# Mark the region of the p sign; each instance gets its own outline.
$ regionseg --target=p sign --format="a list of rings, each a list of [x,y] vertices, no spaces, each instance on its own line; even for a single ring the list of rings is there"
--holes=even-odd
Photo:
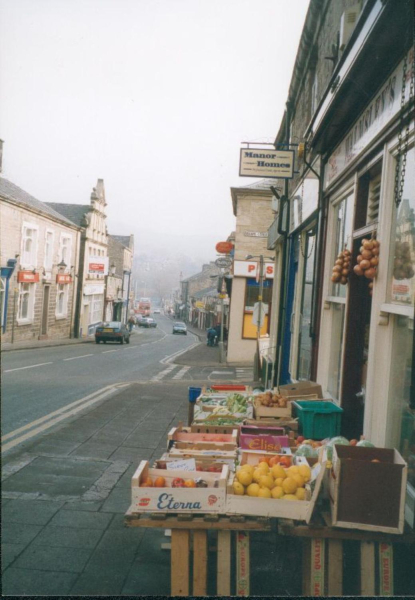
[[[250,261],[234,261],[234,268],[233,275],[239,277],[250,277],[255,278],[259,277],[259,263]],[[274,263],[269,263],[265,262],[264,265],[264,277],[268,279],[274,279]]]

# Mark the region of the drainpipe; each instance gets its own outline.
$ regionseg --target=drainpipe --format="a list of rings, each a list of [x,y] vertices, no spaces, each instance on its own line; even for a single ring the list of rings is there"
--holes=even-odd
[[[74,331],[74,337],[79,339],[80,335],[80,325],[82,302],[83,291],[84,277],[85,249],[86,245],[86,232],[82,232],[81,236],[80,249],[79,259],[78,278],[77,295],[76,306],[75,318]]]

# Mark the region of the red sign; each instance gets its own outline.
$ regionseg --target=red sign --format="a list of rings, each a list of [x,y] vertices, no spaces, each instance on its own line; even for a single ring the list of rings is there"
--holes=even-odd
[[[57,274],[56,279],[56,283],[59,284],[67,284],[72,283],[72,278],[70,274]]]
[[[102,272],[103,274],[105,266],[104,263],[90,263],[89,266],[89,272],[93,272],[91,271],[98,272]]]
[[[39,273],[34,273],[31,271],[20,271],[18,272],[17,281],[20,283],[34,283],[39,282]]]
[[[232,251],[234,247],[233,243],[229,242],[218,242],[215,247],[217,252],[221,254],[228,254]]]

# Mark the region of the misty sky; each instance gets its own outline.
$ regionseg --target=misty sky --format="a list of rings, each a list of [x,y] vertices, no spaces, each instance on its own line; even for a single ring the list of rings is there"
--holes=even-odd
[[[295,57],[309,0],[114,0],[0,0],[0,138],[4,139],[3,175],[42,201],[89,203],[90,193],[98,178],[105,179],[109,231],[120,235],[147,229],[147,234],[210,234],[222,240],[235,228],[229,188],[251,182],[238,177],[240,141],[273,141],[281,121]]]

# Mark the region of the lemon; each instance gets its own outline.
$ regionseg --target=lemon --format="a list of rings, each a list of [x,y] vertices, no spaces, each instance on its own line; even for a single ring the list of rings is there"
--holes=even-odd
[[[275,479],[274,483],[274,487],[282,487],[282,484],[284,480],[284,478],[279,478]]]
[[[284,491],[282,487],[280,486],[276,486],[271,490],[271,494],[272,498],[276,499],[280,499],[283,498],[284,494]]]
[[[258,497],[263,498],[270,498],[272,497],[270,488],[265,487],[261,487],[263,488],[260,488],[258,493]]]
[[[259,485],[256,483],[251,483],[247,488],[246,492],[248,496],[250,496],[257,497],[259,493],[260,489]]]
[[[303,477],[299,474],[298,475],[297,473],[292,475],[292,478],[296,481],[299,488],[304,487],[305,483],[305,481]]]
[[[305,500],[306,496],[306,492],[305,488],[301,487],[299,487],[296,491],[295,495],[296,495],[299,500]]]
[[[247,464],[245,464],[241,466],[241,469],[245,470],[253,474],[255,467],[253,465]]]
[[[259,480],[259,482],[258,482],[261,488],[265,488],[263,487],[270,489],[273,487],[274,483],[274,481],[271,475],[262,475]]]
[[[264,461],[263,461],[259,463],[257,468],[263,469],[264,471],[269,472],[269,464]]]
[[[288,468],[287,471],[289,475],[298,474],[299,472],[299,467],[293,465]]]
[[[276,479],[283,479],[287,476],[285,471],[283,467],[278,464],[276,465],[275,465],[271,468],[271,472],[272,476]]]
[[[295,494],[296,491],[298,486],[296,481],[291,477],[287,477],[283,482],[282,487],[286,495],[287,494]]]
[[[238,481],[234,481],[233,484],[233,490],[234,494],[239,495],[244,495],[245,491],[245,489],[243,485],[239,482]]]
[[[304,478],[305,482],[308,482],[311,478],[311,470],[309,466],[307,465],[300,465],[299,468],[299,474]]]
[[[248,470],[244,469],[245,470],[239,470],[236,474],[237,479],[239,483],[245,486],[251,485],[252,481],[252,475]]]
[[[285,500],[294,500],[298,501],[299,499],[296,495],[292,494],[287,494],[282,498]]]
[[[254,470],[253,477],[253,481],[258,483],[260,478],[261,477],[266,474],[264,470],[264,469],[257,468]]]

